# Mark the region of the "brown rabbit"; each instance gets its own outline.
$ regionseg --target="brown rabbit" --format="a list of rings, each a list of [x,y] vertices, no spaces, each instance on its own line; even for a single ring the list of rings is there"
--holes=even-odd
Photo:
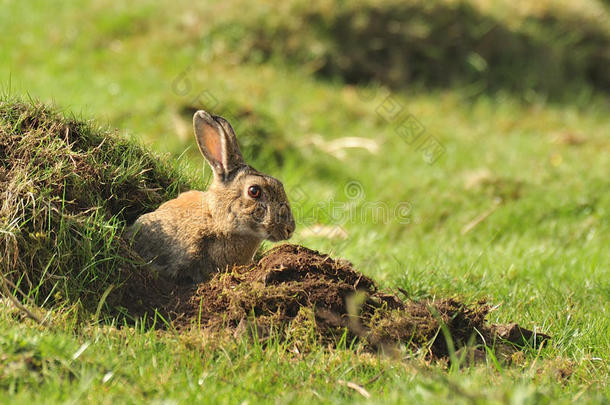
[[[129,229],[127,234],[133,241],[133,248],[160,273],[185,281],[198,282],[206,279],[212,274],[229,266],[246,264],[250,262],[263,240],[279,241],[290,238],[295,228],[295,222],[282,183],[276,179],[260,172],[246,164],[240,151],[233,128],[224,118],[199,110],[194,115],[193,122],[196,139],[201,152],[212,168],[214,176],[212,184],[206,192],[188,191],[161,205],[156,211],[142,215]]]

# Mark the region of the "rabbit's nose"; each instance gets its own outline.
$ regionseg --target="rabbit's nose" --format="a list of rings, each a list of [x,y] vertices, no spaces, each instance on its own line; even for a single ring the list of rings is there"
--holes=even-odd
[[[295,224],[296,223],[292,222],[285,227],[286,239],[290,238],[294,232],[295,230]]]

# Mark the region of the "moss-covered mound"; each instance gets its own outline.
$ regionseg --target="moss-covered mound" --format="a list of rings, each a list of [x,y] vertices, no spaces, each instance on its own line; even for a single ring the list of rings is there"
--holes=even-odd
[[[84,307],[95,309],[102,293],[111,285],[119,285],[132,266],[120,237],[124,225],[168,199],[187,186],[187,181],[179,171],[156,158],[148,151],[112,131],[64,115],[45,106],[5,99],[0,101],[0,270],[11,284],[32,298],[39,304],[69,300],[73,302],[80,300]]]

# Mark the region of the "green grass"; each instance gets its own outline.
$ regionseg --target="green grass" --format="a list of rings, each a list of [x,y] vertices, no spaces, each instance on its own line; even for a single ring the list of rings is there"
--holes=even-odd
[[[403,88],[346,84],[340,72],[329,75],[309,63],[287,61],[275,55],[245,58],[239,45],[240,25],[231,30],[208,20],[252,22],[262,19],[264,8],[245,12],[225,6],[193,6],[191,1],[143,2],[127,7],[106,1],[22,2],[9,0],[0,3],[0,82],[7,94],[31,96],[119,129],[121,136],[140,140],[182,167],[183,178],[208,177],[190,133],[190,109],[204,106],[230,118],[254,166],[282,179],[292,200],[299,227],[293,241],[347,259],[386,288],[402,287],[414,298],[457,295],[470,302],[484,297],[499,307],[488,317],[491,322],[514,321],[554,336],[551,344],[538,352],[526,351],[509,366],[483,365],[448,371],[445,366],[416,359],[393,359],[343,348],[312,347],[310,352],[296,353],[279,341],[265,347],[247,340],[218,340],[211,336],[157,332],[138,325],[120,328],[82,316],[76,299],[59,306],[43,305],[51,323],[44,327],[22,318],[5,299],[0,314],[0,401],[8,403],[55,402],[150,402],[257,403],[366,402],[365,398],[339,381],[359,383],[380,403],[532,403],[607,402],[610,347],[610,154],[610,106],[607,95],[590,83],[576,92],[571,82],[569,95],[550,102],[544,91],[517,91],[507,84],[486,92],[475,82],[441,85],[414,86]],[[394,102],[403,105],[399,118],[412,114],[446,151],[434,164],[426,164],[423,153],[394,132],[398,120],[383,118]],[[379,144],[377,153],[350,148],[342,161],[332,154],[328,142],[344,137],[363,137]],[[607,6],[588,0],[570,8],[562,2],[548,2],[546,8],[563,10],[575,19],[607,13]],[[506,4],[495,7],[478,1],[481,14],[506,20],[508,26],[520,26],[524,15]],[[348,239],[332,238],[310,230],[317,223],[342,226]],[[463,235],[463,228],[496,205],[492,214]],[[105,219],[113,232],[121,230],[121,219]],[[375,216],[370,204],[384,208],[387,220]],[[216,40],[210,43],[204,34],[217,29]],[[398,208],[409,208],[403,218],[395,218]]]
[[[124,226],[192,185],[180,170],[162,161],[135,143],[94,125],[63,115],[43,106],[35,105],[8,98],[0,98],[0,187],[3,204],[0,208],[1,241],[4,253],[0,259],[0,268],[5,278],[17,288],[23,289],[34,302],[57,306],[64,301],[77,302],[89,311],[97,307],[102,293],[112,285],[121,285],[126,273],[134,272],[133,260],[122,242],[121,236]]]

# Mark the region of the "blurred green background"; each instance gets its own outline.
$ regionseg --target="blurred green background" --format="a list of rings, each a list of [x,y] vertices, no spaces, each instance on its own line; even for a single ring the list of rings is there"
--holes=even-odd
[[[542,364],[568,361],[574,376],[563,385],[556,385],[552,372],[546,377],[475,371],[454,382],[492,401],[608,400],[608,356],[610,352],[610,221],[610,3],[601,1],[369,0],[342,1],[290,0],[283,2],[148,0],[126,3],[104,0],[80,1],[0,0],[0,85],[4,93],[29,96],[116,128],[124,136],[140,140],[168,159],[181,161],[193,173],[210,176],[194,143],[190,121],[195,109],[205,108],[228,119],[235,127],[245,156],[254,166],[283,180],[298,220],[294,242],[347,258],[386,288],[401,287],[414,298],[459,295],[469,300],[487,298],[500,307],[490,315],[490,321],[516,321],[528,327],[536,325],[555,339],[540,355]],[[444,401],[451,397],[451,386],[430,386],[398,366],[402,379],[382,378],[370,388],[381,399],[400,402],[404,398]],[[253,370],[239,374],[255,388],[297,402],[315,399],[314,385],[326,400],[352,400],[355,393],[347,391],[335,398],[331,383],[322,379],[307,382],[292,397]],[[180,390],[185,376],[176,370],[174,389],[159,388],[158,395],[201,400],[194,391]],[[248,399],[248,391],[234,389],[235,398]],[[536,356],[524,363],[533,371]],[[296,370],[306,374],[309,366],[301,364]],[[112,388],[105,399],[122,393]],[[416,396],[417,390],[430,391],[429,396]],[[134,384],[148,384],[134,376]]]

